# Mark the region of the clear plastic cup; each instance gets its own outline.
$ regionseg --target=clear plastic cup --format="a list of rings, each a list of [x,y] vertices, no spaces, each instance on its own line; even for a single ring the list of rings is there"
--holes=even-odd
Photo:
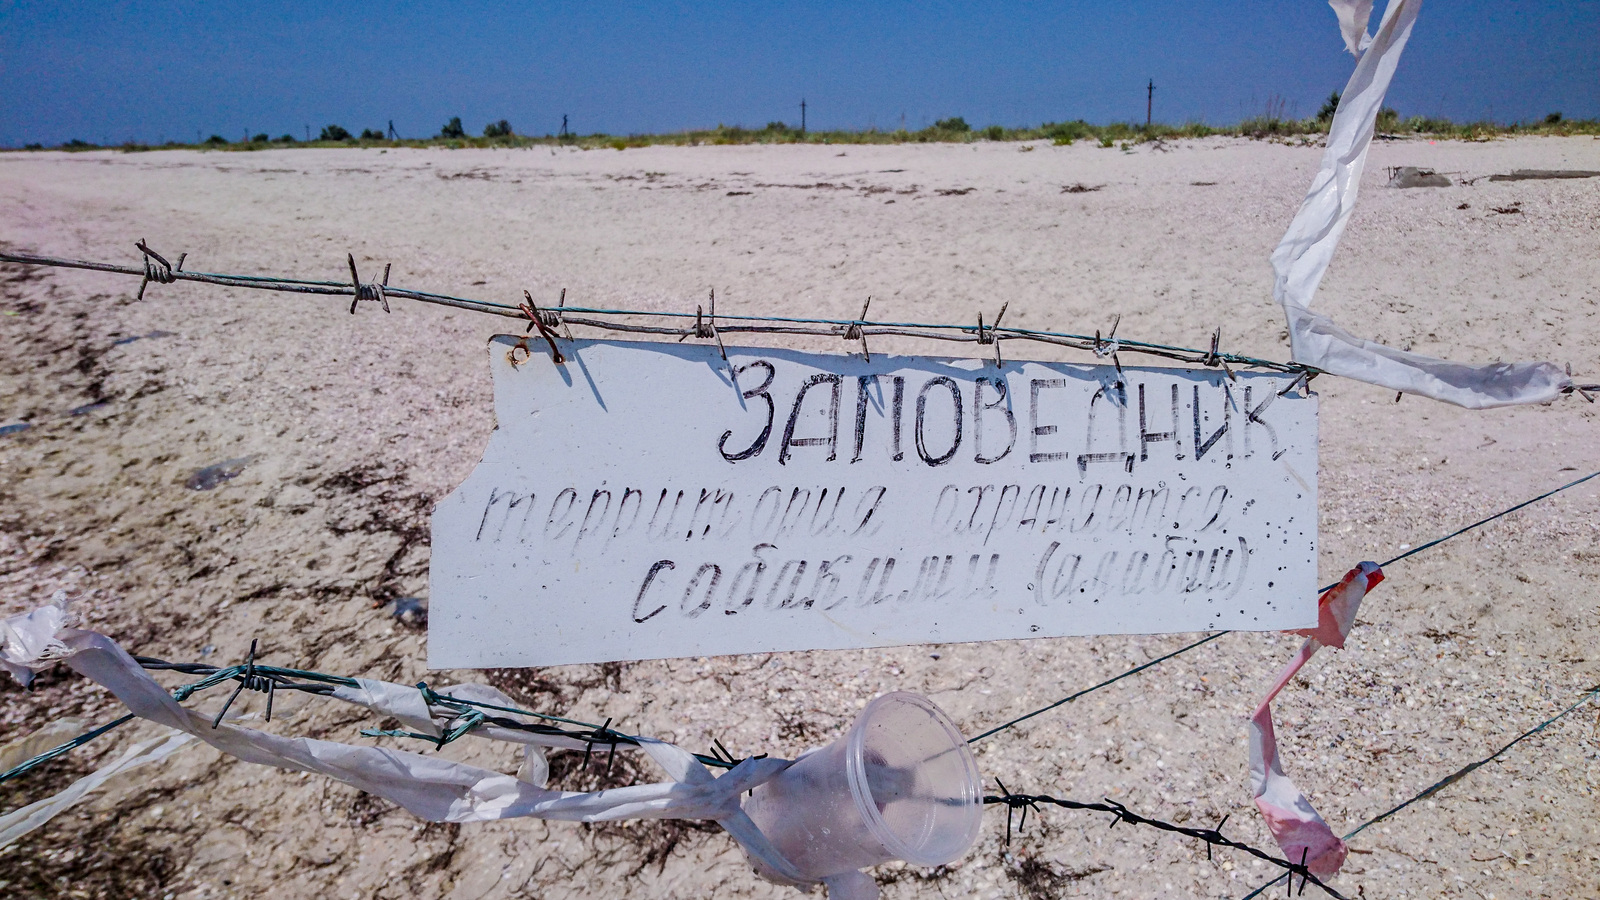
[[[926,698],[903,691],[880,696],[868,705],[843,739],[800,758],[779,776],[757,788],[743,808],[783,857],[809,878],[819,879],[897,859],[924,866],[942,865],[963,855],[975,841],[981,822],[980,782],[976,764],[964,738],[945,714]]]

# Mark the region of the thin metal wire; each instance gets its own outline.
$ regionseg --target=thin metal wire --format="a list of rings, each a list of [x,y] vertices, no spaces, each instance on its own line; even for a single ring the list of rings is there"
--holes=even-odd
[[[1233,632],[1223,631],[1212,634],[1181,648],[1128,670],[1090,687],[1084,689],[968,739],[969,744],[975,743],[1029,719],[1059,707],[1159,664],[1167,660],[1190,651]]]
[[[1175,657],[1189,652],[1209,642],[1234,632],[1221,630],[1172,652],[1135,667],[1097,684],[986,731],[970,739],[967,743],[974,743],[1036,716],[1059,707]],[[1383,568],[1469,532],[1519,510],[1600,476],[1599,470],[1488,516],[1441,537],[1417,546],[1380,564]],[[1337,582],[1319,588],[1318,594],[1322,594],[1337,586]]]
[[[1579,700],[1558,713],[1522,733],[1488,756],[1468,764],[1393,807],[1360,824],[1345,835],[1343,839],[1349,841],[1371,826],[1387,819],[1414,804],[1431,797],[1466,777],[1479,768],[1496,760],[1524,740],[1540,733],[1600,695],[1600,686],[1595,686],[1587,691]],[[1259,886],[1240,900],[1250,900],[1283,880],[1284,876],[1280,876],[1274,880]]]
[[[1587,475],[1489,516],[1444,536],[1406,551],[1380,564],[1380,567],[1385,567],[1470,531],[1504,516],[1600,476],[1600,470]],[[1330,589],[1333,585],[1321,589],[1325,591]]]

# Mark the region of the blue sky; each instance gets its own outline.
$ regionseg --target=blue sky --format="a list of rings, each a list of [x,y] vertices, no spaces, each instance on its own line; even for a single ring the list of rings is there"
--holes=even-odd
[[[1228,123],[1260,112],[1280,97],[1290,114],[1310,115],[1353,68],[1323,0],[1143,2],[979,3],[940,2],[590,3],[140,2],[0,2],[0,143],[195,139],[197,134],[304,133],[334,122],[356,131],[394,124],[404,137],[431,136],[452,115],[477,134],[486,122],[506,117],[520,133],[554,133],[566,113],[576,131],[624,133],[797,120],[803,95],[812,128],[919,127],[958,114],[976,126],[1064,120],[1143,120],[1146,79],[1155,79],[1158,120]],[[1402,114],[1444,115],[1456,119],[1529,120],[1558,109],[1569,117],[1600,117],[1600,2],[1504,2],[1433,0],[1425,5],[1390,98]]]

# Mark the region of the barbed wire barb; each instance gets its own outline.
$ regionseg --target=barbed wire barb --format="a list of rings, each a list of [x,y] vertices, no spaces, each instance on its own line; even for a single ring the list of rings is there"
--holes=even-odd
[[[860,316],[842,329],[841,336],[848,341],[860,340],[864,361],[871,363],[871,357],[863,327],[866,323],[866,317],[872,298],[869,294],[864,303]]]
[[[548,320],[552,317],[548,311],[540,309],[534,301],[529,290],[524,289],[523,294],[526,302],[518,308],[528,319],[527,332],[531,332],[537,327],[541,336],[547,343],[550,349],[553,362],[558,365],[565,364],[565,357],[558,347],[553,329],[557,325],[561,324],[561,317],[556,313],[554,323]],[[564,303],[565,294],[564,289],[561,296]]]
[[[136,244],[144,259],[144,269],[140,285],[136,297],[136,301],[142,301],[148,284],[152,280],[162,284],[171,284],[175,279],[174,268],[167,260],[148,246],[142,237]],[[183,259],[180,255],[179,269]]]

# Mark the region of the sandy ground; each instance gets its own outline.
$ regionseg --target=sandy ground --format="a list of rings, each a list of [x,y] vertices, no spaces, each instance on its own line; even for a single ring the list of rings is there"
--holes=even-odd
[[[1122,150],[1083,146],[740,147],[570,151],[347,151],[0,154],[0,244],[27,251],[133,262],[138,237],[200,270],[344,278],[347,250],[367,273],[393,262],[393,283],[506,301],[521,297],[643,309],[689,309],[716,286],[721,311],[854,316],[869,293],[877,317],[966,322],[1009,301],[1008,323],[1090,332],[1122,314],[1121,336],[1201,346],[1220,324],[1226,349],[1285,359],[1283,320],[1270,301],[1267,257],[1306,188],[1320,149],[1228,139]],[[398,301],[393,316],[366,305],[352,318],[337,300],[160,284],[134,304],[130,278],[0,268],[0,422],[34,426],[0,438],[0,613],[26,609],[64,588],[96,626],[142,654],[233,663],[259,638],[267,662],[404,681],[478,679],[482,672],[425,673],[423,632],[378,603],[426,593],[428,510],[472,469],[493,425],[484,342],[501,320]],[[142,773],[0,854],[0,892],[17,897],[793,897],[755,878],[732,842],[713,828],[655,823],[431,825],[337,783],[246,765],[199,747]],[[1278,725],[1291,771],[1341,832],[1492,750],[1599,682],[1600,487],[1587,485],[1390,569],[1344,651],[1322,654],[1278,703]],[[1378,144],[1360,205],[1321,293],[1321,307],[1356,332],[1454,359],[1553,359],[1586,376],[1600,371],[1600,180],[1491,183],[1482,177],[1516,168],[1600,168],[1600,139]],[[524,702],[704,748],[714,736],[736,753],[791,754],[839,735],[865,700],[890,688],[927,692],[972,733],[1192,640],[1174,634],[681,660],[488,674]],[[1475,413],[1321,378],[1322,581],[1597,468],[1595,408],[1575,397],[1544,407]],[[1109,796],[1152,816],[1207,826],[1230,814],[1228,834],[1270,848],[1246,785],[1246,716],[1296,640],[1240,633],[980,744],[980,769],[1015,789],[1088,800]],[[1356,840],[1339,888],[1369,897],[1570,897],[1600,893],[1600,709],[1590,708]],[[1106,829],[1102,816],[1052,810],[1005,848],[1003,813],[990,809],[981,841],[963,862],[934,872],[888,867],[877,872],[887,897],[1240,897],[1271,873],[1248,858],[1147,829]],[[119,706],[74,675],[56,673],[32,694],[0,688],[0,741],[67,713],[107,720]],[[375,722],[338,703],[282,701],[270,729],[352,741]],[[123,733],[0,791],[3,809],[46,796],[132,740]],[[1429,165],[1458,179],[1450,189],[1384,190],[1384,165]],[[249,457],[242,475],[212,491],[184,487],[198,468]],[[510,750],[464,740],[445,753],[510,770]],[[605,779],[570,756],[552,763],[563,787],[593,787]],[[618,766],[611,783],[649,768]]]

